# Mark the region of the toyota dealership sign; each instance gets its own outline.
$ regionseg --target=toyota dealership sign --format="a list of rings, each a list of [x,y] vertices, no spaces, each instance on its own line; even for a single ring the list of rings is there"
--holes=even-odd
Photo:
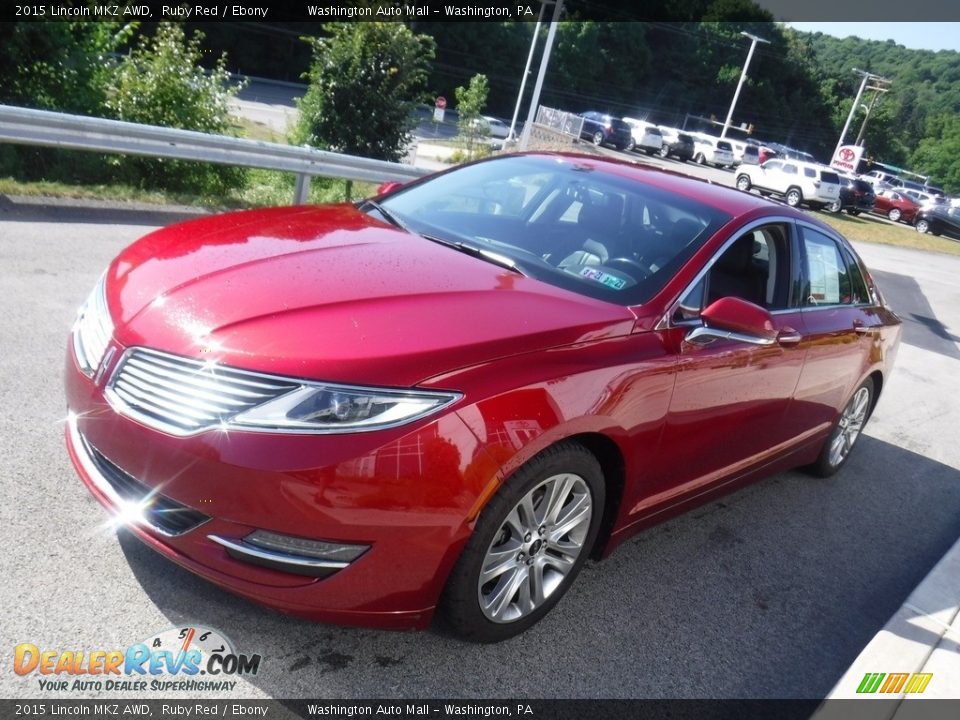
[[[843,172],[856,173],[861,158],[864,151],[864,147],[853,145],[842,145],[836,152],[831,162],[831,167]]]

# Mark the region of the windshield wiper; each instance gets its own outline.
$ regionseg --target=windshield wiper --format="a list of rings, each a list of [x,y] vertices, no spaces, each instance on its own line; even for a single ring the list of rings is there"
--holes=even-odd
[[[453,241],[416,231],[395,215],[386,210],[383,206],[373,200],[366,200],[365,204],[371,207],[381,214],[388,222],[407,232],[418,235],[428,240],[454,249],[477,258],[482,259],[508,269],[525,276],[527,275],[514,260],[504,255],[460,241]]]
[[[374,200],[369,199],[363,204],[370,206],[383,216],[388,222],[403,230],[413,233],[414,231],[395,215],[388,211],[380,204]]]
[[[460,241],[453,241],[421,233],[417,233],[426,239],[451,248],[480,259],[487,261],[491,263],[508,269],[521,275],[526,276],[527,274],[512,258],[495,252]]]

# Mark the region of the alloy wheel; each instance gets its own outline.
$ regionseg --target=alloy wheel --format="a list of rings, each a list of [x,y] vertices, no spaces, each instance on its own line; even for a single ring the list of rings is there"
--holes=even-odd
[[[583,478],[573,473],[561,473],[548,478],[524,495],[503,520],[484,556],[477,585],[478,600],[484,616],[495,623],[510,623],[528,616],[544,603],[559,587],[582,553],[589,534],[593,512],[593,500],[589,487]]]
[[[901,212],[898,208],[894,208],[889,211],[888,216],[889,219],[894,222],[898,222],[901,217]]]
[[[866,421],[869,409],[870,391],[866,386],[859,388],[844,410],[840,418],[837,429],[831,441],[829,453],[829,461],[832,466],[839,466],[848,455],[859,435]]]
[[[922,219],[917,221],[916,225],[916,229],[919,233],[924,234],[928,232],[929,228],[929,224],[927,220]]]

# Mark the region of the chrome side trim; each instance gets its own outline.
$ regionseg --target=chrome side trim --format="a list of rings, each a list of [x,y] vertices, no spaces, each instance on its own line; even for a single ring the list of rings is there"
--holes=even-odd
[[[760,346],[770,346],[776,344],[776,339],[759,337],[736,332],[718,329],[705,326],[700,326],[692,329],[685,337],[685,341],[698,345],[706,345],[718,340],[726,340]]]
[[[345,568],[350,564],[348,562],[324,560],[267,550],[239,541],[230,540],[210,533],[206,538],[232,551],[242,555],[283,565],[288,565],[298,568],[307,568],[337,570]]]

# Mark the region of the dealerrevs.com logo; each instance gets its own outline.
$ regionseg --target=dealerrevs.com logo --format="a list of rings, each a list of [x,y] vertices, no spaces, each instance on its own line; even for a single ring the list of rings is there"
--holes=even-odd
[[[14,650],[14,670],[18,675],[36,677],[40,690],[68,692],[73,691],[231,691],[237,683],[228,677],[257,674],[262,658],[260,654],[238,654],[228,639],[219,631],[199,626],[171,628],[123,649],[43,649],[32,643],[19,643]]]

